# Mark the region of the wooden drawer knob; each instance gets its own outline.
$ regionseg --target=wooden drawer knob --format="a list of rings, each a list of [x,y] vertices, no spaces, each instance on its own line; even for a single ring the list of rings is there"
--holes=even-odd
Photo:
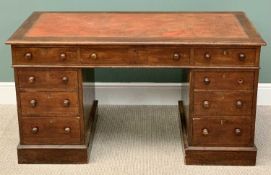
[[[208,52],[207,51],[204,55],[204,58],[209,59],[211,58],[211,54]]]
[[[246,59],[246,55],[244,53],[240,53],[239,55],[239,59],[240,61],[244,61]]]
[[[35,77],[33,76],[31,76],[28,78],[28,82],[32,84],[35,82]]]
[[[70,105],[70,100],[69,99],[65,99],[63,102],[64,107],[69,107]]]
[[[69,78],[65,76],[61,78],[63,79],[62,80],[64,84],[67,84],[69,79]]]
[[[29,52],[25,54],[25,57],[27,60],[31,60],[32,58],[32,54]]]
[[[243,79],[239,79],[237,82],[239,83],[237,84],[241,84],[240,85],[244,83],[244,80]]]
[[[180,60],[180,54],[178,53],[174,53],[173,56],[173,60],[177,60],[176,61]]]
[[[203,128],[205,129],[202,129],[202,134],[205,136],[209,134],[209,132],[207,128]]]
[[[241,108],[243,106],[243,102],[241,100],[237,100],[236,102],[236,106],[237,108]]]
[[[30,99],[30,104],[33,108],[37,106],[37,100],[33,99],[31,101]]]
[[[67,59],[67,55],[65,53],[61,53],[60,55],[60,59],[63,61]]]
[[[33,134],[37,134],[39,130],[39,128],[37,127],[33,127],[31,131]]]
[[[210,83],[210,79],[207,77],[205,77],[203,81],[205,85],[211,84]]]
[[[90,58],[94,60],[97,59],[97,54],[96,53],[92,53],[91,55],[90,53]]]
[[[203,103],[203,108],[207,108],[205,109],[209,108],[209,101],[208,100],[204,100]]]
[[[239,135],[237,136],[241,135],[241,129],[239,128],[235,128],[235,130],[234,130],[236,135]]]
[[[66,134],[67,134],[71,132],[71,128],[69,127],[68,127],[64,128],[65,135]]]

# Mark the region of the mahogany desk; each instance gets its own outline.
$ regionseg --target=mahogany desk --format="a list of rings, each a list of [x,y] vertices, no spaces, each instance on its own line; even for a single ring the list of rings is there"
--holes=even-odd
[[[88,152],[94,132],[95,116],[97,105],[95,98],[94,89],[87,97],[83,89],[84,77],[82,73],[82,68],[88,68],[92,70],[97,67],[126,68],[132,67],[163,68],[188,68],[190,85],[189,98],[189,108],[185,111],[181,102],[179,102],[181,131],[186,164],[255,165],[257,152],[254,141],[256,102],[259,67],[260,49],[265,43],[257,33],[243,12],[191,13],[157,13],[129,13],[125,12],[111,13],[67,12],[34,12],[6,43],[12,45],[12,59],[15,75],[20,136],[20,142],[18,146],[18,163],[88,163]]]

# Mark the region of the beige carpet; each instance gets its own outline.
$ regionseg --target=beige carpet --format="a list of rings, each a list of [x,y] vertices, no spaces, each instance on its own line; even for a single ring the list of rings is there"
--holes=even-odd
[[[149,175],[156,175],[160,174],[165,175],[210,175],[251,175],[262,174],[271,175],[271,115],[271,107],[259,107],[257,116],[256,143],[258,147],[258,153],[257,166],[253,167],[223,166],[184,166],[181,145],[181,140],[177,120],[178,113],[177,106],[100,106],[96,132],[90,158],[90,163],[83,165],[39,165],[31,164],[27,165],[17,164],[16,149],[18,142],[18,134],[16,106],[6,106],[2,105],[0,108],[0,174],[6,175],[21,174],[30,175],[34,174],[43,175],[63,174],[64,175],[75,174],[108,175],[113,174],[120,175],[124,174]]]

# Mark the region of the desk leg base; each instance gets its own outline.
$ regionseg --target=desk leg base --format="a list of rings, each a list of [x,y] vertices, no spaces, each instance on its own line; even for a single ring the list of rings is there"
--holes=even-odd
[[[183,144],[184,160],[186,165],[243,165],[252,166],[256,164],[256,161],[257,149],[255,146],[251,147],[213,147],[189,146],[188,143],[188,139],[185,113],[182,101],[179,101],[180,123],[180,128]]]
[[[67,164],[73,164],[77,163],[79,164],[88,163],[88,159],[89,155],[88,150],[88,145],[18,145],[17,149],[18,161],[19,164],[24,164],[28,163],[32,164],[36,163],[37,164]]]
[[[89,159],[89,152],[91,148],[95,130],[95,126],[97,118],[96,114],[98,103],[98,101],[95,101],[90,114],[90,119],[94,119],[94,120],[91,127],[86,135],[86,144],[82,145],[21,145],[19,144],[17,148],[18,162],[20,164],[29,164],[27,163],[36,164],[84,164],[88,163]]]

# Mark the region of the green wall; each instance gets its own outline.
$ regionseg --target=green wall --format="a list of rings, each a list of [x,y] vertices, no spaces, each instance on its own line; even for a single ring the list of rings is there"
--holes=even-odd
[[[271,12],[270,8],[271,4],[271,0],[23,0],[0,0],[0,50],[0,82],[8,82],[13,81],[13,72],[11,66],[11,62],[10,47],[3,44],[6,40],[33,11],[244,11],[255,25],[258,31],[266,41],[269,44],[271,40],[271,24],[270,20]],[[183,71],[178,69],[168,70],[170,69],[98,69],[95,71],[96,81],[103,82],[126,82],[130,81],[135,82],[176,82],[183,81]],[[271,46],[269,45],[262,49],[261,64],[260,82],[265,83],[271,83],[271,70],[269,67],[271,64],[271,60],[268,55],[271,55]]]

